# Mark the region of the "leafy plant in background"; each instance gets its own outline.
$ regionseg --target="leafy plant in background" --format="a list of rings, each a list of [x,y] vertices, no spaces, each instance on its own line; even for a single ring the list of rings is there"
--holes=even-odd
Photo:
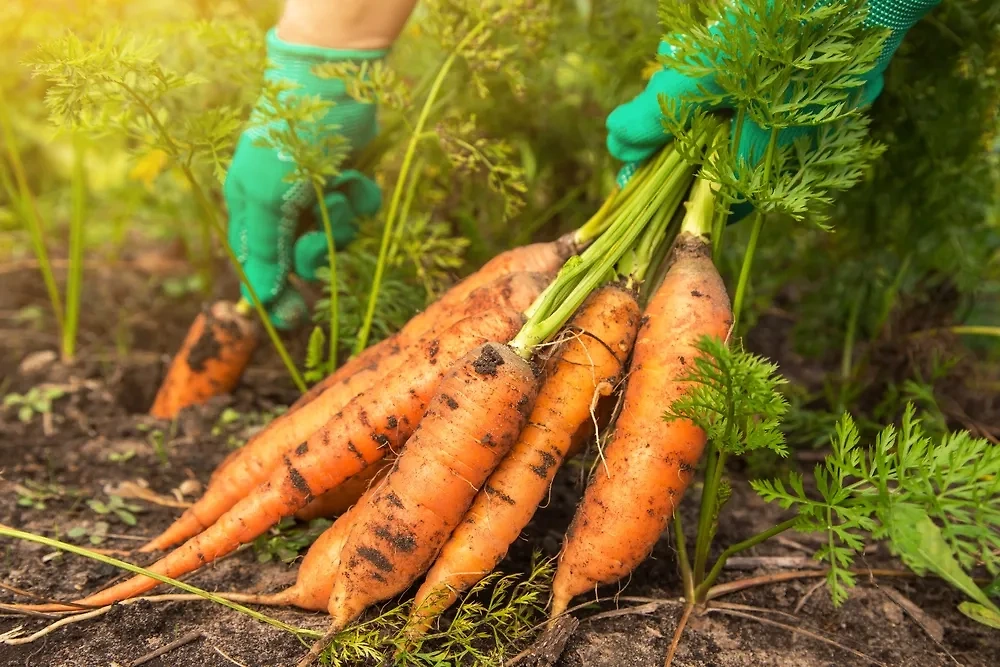
[[[779,390],[784,381],[768,361],[706,337],[699,345],[702,354],[685,380],[694,383],[694,389],[666,410],[665,419],[689,419],[706,432],[708,440],[702,497],[693,558],[689,558],[684,532],[677,516],[674,523],[688,606],[706,602],[728,558],[787,530],[819,533],[827,539],[814,556],[828,565],[827,584],[835,607],[843,603],[855,581],[851,568],[855,556],[871,541],[887,540],[894,553],[917,574],[935,574],[971,598],[962,610],[975,619],[1000,619],[997,607],[973,581],[971,571],[980,566],[995,578],[1000,572],[1000,448],[962,431],[931,438],[924,430],[912,404],[908,404],[900,426],[883,426],[872,447],[864,447],[852,416],[844,413],[831,440],[832,452],[815,468],[811,479],[792,471],[786,480],[752,480],[751,487],[766,500],[796,511],[792,517],[725,549],[709,569],[708,556],[724,506],[731,494],[724,467],[730,458],[765,449],[782,456],[787,453],[779,425],[787,405]]]
[[[134,526],[138,523],[135,514],[143,511],[142,507],[133,503],[129,503],[119,496],[115,495],[109,495],[107,501],[95,499],[89,499],[87,502],[88,507],[97,514],[114,518],[128,526]]]

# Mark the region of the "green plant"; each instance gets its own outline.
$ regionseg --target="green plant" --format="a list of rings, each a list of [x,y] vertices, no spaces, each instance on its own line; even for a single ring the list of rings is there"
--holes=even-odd
[[[135,449],[130,449],[124,452],[110,452],[108,455],[108,460],[114,463],[122,464],[127,462],[133,458],[136,454]]]
[[[19,420],[24,423],[30,423],[37,414],[46,415],[51,413],[53,402],[65,396],[65,390],[57,387],[39,386],[32,388],[24,394],[11,393],[4,396],[3,406],[8,409],[16,409],[16,413]]]
[[[143,511],[142,507],[132,503],[128,503],[119,496],[115,495],[109,495],[107,501],[92,499],[87,500],[88,507],[97,514],[115,518],[122,523],[129,526],[134,526],[138,523],[135,514]]]
[[[481,580],[460,603],[447,627],[434,628],[414,646],[404,631],[411,603],[404,603],[381,613],[377,617],[357,623],[341,633],[321,657],[322,664],[338,667],[375,664],[381,661],[394,659],[396,665],[432,666],[473,664],[484,667],[499,667],[505,664],[536,631],[538,622],[543,616],[546,597],[553,570],[552,561],[541,559],[536,552],[527,575],[496,572]]]
[[[30,480],[26,480],[22,484],[15,485],[15,489],[17,496],[17,505],[20,507],[29,508],[37,510],[43,510],[47,509],[46,501],[59,498],[65,496],[65,491],[62,487],[52,484],[46,484],[35,482]]]
[[[968,574],[980,564],[995,577],[1000,571],[1000,451],[984,439],[975,439],[966,432],[947,433],[934,440],[924,432],[912,403],[907,405],[900,427],[884,426],[871,448],[862,447],[860,435],[853,419],[846,413],[837,424],[831,452],[814,470],[811,482],[816,491],[807,491],[806,476],[793,471],[786,482],[757,480],[750,485],[766,500],[796,511],[792,517],[725,549],[709,569],[708,556],[722,509],[731,493],[724,471],[727,459],[757,450],[770,450],[782,456],[786,451],[779,425],[788,404],[777,390],[785,381],[775,374],[776,367],[759,357],[730,348],[709,338],[698,346],[703,353],[686,379],[694,384],[692,390],[668,409],[665,419],[688,418],[705,431],[708,439],[703,489],[693,558],[689,559],[679,518],[674,521],[688,605],[704,603],[729,557],[789,529],[823,534],[828,538],[815,557],[828,565],[827,583],[835,606],[842,603],[855,582],[849,567],[868,541],[887,539],[894,552],[917,574],[934,573],[992,612],[997,610]]]
[[[829,565],[827,580],[835,605],[843,602],[855,580],[847,569],[869,539],[887,539],[893,551],[917,574],[936,574],[994,613],[1000,612],[975,583],[968,572],[980,565],[995,577],[1000,571],[1000,450],[984,439],[975,439],[966,432],[952,432],[934,440],[925,433],[912,404],[907,405],[900,427],[885,426],[875,439],[874,447],[862,447],[859,432],[850,415],[843,416],[831,441],[833,452],[813,471],[818,500],[806,493],[803,476],[793,473],[786,484],[779,481],[754,481],[753,486],[765,499],[796,510],[795,530],[824,533],[828,540],[815,556]]]
[[[259,562],[264,563],[278,560],[284,563],[290,563],[298,557],[300,553],[315,541],[317,537],[331,525],[331,521],[324,519],[315,519],[304,525],[296,522],[294,518],[286,517],[280,521],[265,534],[253,541],[253,548]]]
[[[111,27],[89,40],[72,33],[46,42],[37,49],[31,60],[35,74],[51,83],[45,99],[55,124],[98,137],[120,134],[141,152],[159,151],[182,176],[194,198],[202,232],[204,285],[210,285],[212,234],[216,233],[241,281],[246,282],[242,269],[227,242],[217,209],[204,184],[212,176],[217,182],[225,172],[225,157],[231,152],[244,114],[249,89],[257,87],[263,64],[250,27],[231,24],[220,26],[209,23],[195,24],[189,37],[209,43],[230,66],[212,71],[200,63],[176,62],[176,51],[165,49],[164,35],[138,37],[124,35],[120,27]],[[250,296],[273,343],[297,386],[305,391],[303,380],[251,287]],[[226,104],[224,95],[205,108],[192,108],[190,101],[203,99],[194,90],[211,82],[230,95]],[[242,71],[230,69],[234,64],[243,64]]]
[[[93,524],[87,523],[75,526],[69,529],[66,533],[67,538],[75,540],[86,537],[88,542],[92,545],[98,545],[106,540],[110,527],[109,523],[105,521],[95,521]]]

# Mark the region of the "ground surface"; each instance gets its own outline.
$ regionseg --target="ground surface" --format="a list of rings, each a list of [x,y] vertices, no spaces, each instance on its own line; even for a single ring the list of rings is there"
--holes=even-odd
[[[0,394],[24,391],[46,381],[64,390],[51,416],[22,424],[11,411],[0,416],[0,523],[45,535],[63,534],[75,525],[91,528],[100,517],[85,501],[103,499],[124,482],[145,483],[150,491],[170,498],[174,489],[188,490],[187,500],[227,452],[230,436],[245,438],[253,425],[240,423],[216,430],[219,415],[227,405],[245,415],[269,410],[295,397],[272,355],[263,353],[235,395],[184,416],[174,429],[145,417],[168,356],[176,347],[199,306],[197,296],[176,302],[165,298],[141,269],[106,267],[87,276],[81,360],[69,369],[31,353],[55,349],[57,341],[24,319],[24,307],[45,304],[40,282],[31,268],[6,270],[0,279]],[[723,602],[743,607],[692,617],[673,664],[686,667],[772,665],[807,667],[880,664],[896,667],[983,666],[1000,664],[1000,636],[968,621],[954,609],[961,597],[932,579],[859,577],[863,581],[847,604],[836,611],[815,578],[768,584],[727,596]],[[56,631],[28,645],[0,647],[0,665],[99,667],[139,664],[155,667],[270,666],[293,664],[304,650],[295,638],[223,608],[199,601],[121,606],[106,615]],[[557,664],[561,667],[652,667],[661,665],[682,608],[672,601],[681,591],[671,544],[665,537],[650,558],[634,575],[621,595],[664,602],[604,599],[598,608],[580,614],[582,621]],[[0,583],[50,598],[69,599],[102,587],[119,574],[113,568],[69,555],[50,557],[50,548],[2,539]],[[253,551],[247,549],[186,579],[208,590],[274,591],[294,580],[294,568],[279,563],[257,564]],[[523,568],[534,546],[554,555],[579,493],[577,477],[568,470],[513,551],[507,569]],[[729,544],[781,520],[781,510],[761,503],[738,482],[717,542]],[[180,510],[130,498],[141,508],[134,528],[112,519],[102,548],[128,551],[166,526]],[[750,552],[755,557],[805,558],[816,543],[806,536],[790,535],[788,540],[768,543]],[[274,609],[271,614],[301,627],[323,628],[322,616]],[[21,625],[31,632],[49,623],[44,619],[8,615],[0,618],[0,635]],[[199,638],[146,662],[137,662],[151,652],[195,631]],[[795,625],[866,656],[754,619]],[[865,556],[864,567],[899,568],[881,549]],[[37,494],[54,493],[41,507],[18,504],[25,487]],[[725,572],[728,580],[782,571],[758,568]],[[587,620],[594,614],[633,607],[646,610]],[[1,601],[26,601],[6,591],[0,591]],[[164,432],[164,449],[158,454],[156,430]],[[696,492],[688,497],[684,513],[692,514]],[[141,564],[149,559],[123,556]]]

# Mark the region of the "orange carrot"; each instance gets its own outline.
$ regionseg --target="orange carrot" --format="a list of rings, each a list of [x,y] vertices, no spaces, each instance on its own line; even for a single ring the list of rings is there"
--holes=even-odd
[[[422,634],[434,618],[483,577],[494,570],[541,503],[557,471],[573,444],[575,435],[592,422],[598,398],[611,393],[619,379],[639,327],[640,309],[633,291],[616,286],[605,286],[591,295],[568,324],[564,340],[547,363],[547,375],[527,424],[514,447],[488,479],[459,526],[446,543],[416,595],[408,630],[412,636]]]
[[[335,577],[328,607],[334,631],[341,629],[373,603],[390,597],[404,590],[424,572],[461,519],[485,480],[516,440],[538,392],[538,380],[532,366],[507,346],[491,342],[469,353],[442,382],[424,418],[377,492],[359,509],[341,555],[341,565]]]
[[[203,403],[212,397],[230,392],[237,384],[255,349],[258,341],[254,324],[239,313],[233,304],[220,300],[197,316],[180,348],[174,358],[150,410],[151,415],[160,419],[172,419],[185,407]]]
[[[552,616],[563,613],[572,597],[625,577],[647,557],[668,522],[693,475],[705,443],[705,433],[687,420],[663,421],[664,410],[689,389],[688,383],[679,380],[699,353],[694,344],[705,334],[725,339],[730,329],[732,314],[726,289],[710,258],[709,249],[703,238],[682,231],[672,253],[672,264],[663,282],[650,301],[636,342],[623,404],[611,441],[568,530],[553,583]]]
[[[149,567],[153,572],[176,578],[229,553],[263,533],[283,517],[292,515],[315,497],[335,487],[403,445],[420,423],[427,406],[450,367],[469,350],[492,340],[510,340],[523,325],[524,315],[511,309],[496,309],[465,319],[438,336],[427,338],[413,347],[407,359],[379,385],[353,399],[322,428],[284,457],[266,481],[242,494],[242,499],[207,529]],[[102,606],[147,592],[158,584],[156,580],[140,575],[81,600],[78,604]],[[72,608],[62,605],[34,605],[32,609],[67,610]]]
[[[318,518],[333,518],[341,515],[354,505],[365,492],[386,474],[395,457],[389,455],[353,476],[337,487],[317,497],[295,514],[296,518],[306,521]]]
[[[204,530],[261,482],[265,480],[286,455],[323,427],[329,418],[356,396],[388,378],[408,358],[406,352],[385,356],[377,367],[362,369],[339,383],[332,385],[311,403],[292,414],[279,417],[241,449],[239,455],[226,463],[226,471],[212,480],[202,497],[163,533],[141,548],[139,552],[149,552],[163,549],[178,543]],[[549,277],[536,273],[519,272],[507,275],[477,289],[465,299],[462,307],[453,309],[450,315],[442,317],[442,326],[448,326],[467,317],[497,309],[522,311],[528,307],[549,281]],[[483,340],[460,343],[466,346],[456,352],[464,353]],[[424,343],[435,334],[432,328],[424,336]]]
[[[363,351],[309,390],[292,405],[288,412],[297,410],[317,397],[328,387],[342,381],[357,371],[379,361],[385,354],[394,354],[432,329],[440,330],[439,321],[442,316],[447,316],[449,311],[459,306],[476,290],[512,273],[527,272],[554,274],[566,260],[580,248],[570,235],[552,242],[536,243],[510,249],[495,256],[475,272],[449,288],[441,297],[415,316],[398,332]]]
[[[332,589],[334,577],[340,565],[340,557],[344,543],[350,532],[358,507],[367,501],[375,492],[379,485],[379,480],[364,491],[357,503],[351,506],[326,530],[322,533],[310,547],[299,566],[295,584],[288,588],[273,594],[257,595],[234,593],[219,594],[224,598],[239,602],[264,605],[281,606],[289,605],[313,611],[323,611],[327,608]]]

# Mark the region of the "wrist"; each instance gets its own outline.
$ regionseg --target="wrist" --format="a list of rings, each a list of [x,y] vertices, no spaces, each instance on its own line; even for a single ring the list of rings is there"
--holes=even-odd
[[[399,35],[415,5],[417,0],[307,0],[288,0],[276,30],[282,39],[292,43],[334,49],[359,50],[387,50]]]
[[[279,36],[278,28],[272,28],[266,35],[267,56],[270,62],[266,77],[272,80],[292,80],[312,94],[319,94],[327,97],[338,96],[343,93],[344,85],[341,80],[319,77],[312,72],[313,67],[321,64],[350,61],[359,62],[374,61],[384,58],[387,54],[387,49],[338,49],[299,43],[290,42]]]

